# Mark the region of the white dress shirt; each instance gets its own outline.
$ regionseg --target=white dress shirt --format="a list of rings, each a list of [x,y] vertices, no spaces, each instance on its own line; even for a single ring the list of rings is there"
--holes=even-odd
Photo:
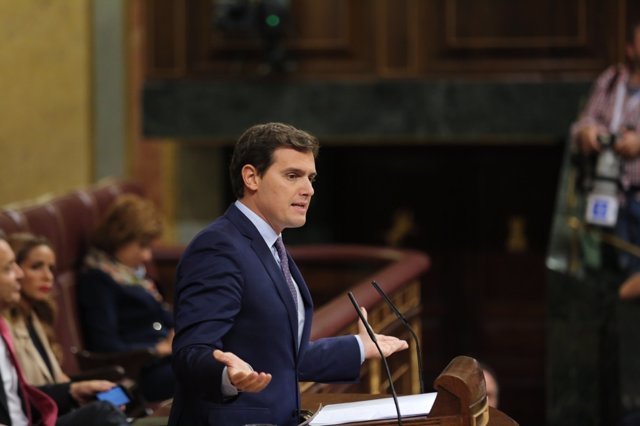
[[[0,370],[4,389],[7,400],[8,407],[12,425],[15,426],[28,426],[28,419],[25,414],[22,407],[22,402],[18,392],[19,388],[18,378],[16,370],[12,362],[4,339],[0,338]]]

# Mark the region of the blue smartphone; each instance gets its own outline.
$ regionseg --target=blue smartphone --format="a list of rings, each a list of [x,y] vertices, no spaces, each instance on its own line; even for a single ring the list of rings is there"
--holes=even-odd
[[[107,391],[97,393],[96,396],[97,400],[107,401],[118,407],[128,404],[131,400],[129,396],[127,391],[120,385],[118,385]]]

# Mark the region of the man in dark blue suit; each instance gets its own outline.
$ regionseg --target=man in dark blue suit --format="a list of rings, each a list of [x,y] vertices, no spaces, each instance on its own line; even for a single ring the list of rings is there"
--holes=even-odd
[[[268,423],[282,426],[297,425],[299,416],[299,381],[338,382],[357,381],[363,359],[380,356],[362,325],[357,336],[345,336],[309,341],[313,304],[302,275],[284,248],[281,233],[285,229],[304,225],[309,204],[314,193],[313,182],[316,176],[315,161],[319,146],[316,138],[291,126],[278,123],[251,126],[236,143],[230,167],[231,181],[237,200],[223,215],[200,232],[188,246],[178,268],[175,307],[176,334],[173,342],[174,368],[178,380],[169,425],[241,425],[253,423]],[[407,343],[394,337],[379,335],[378,340],[385,356],[407,348]]]

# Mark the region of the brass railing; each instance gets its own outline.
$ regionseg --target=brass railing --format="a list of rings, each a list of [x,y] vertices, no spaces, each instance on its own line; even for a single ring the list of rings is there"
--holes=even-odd
[[[371,285],[371,281],[376,280],[411,324],[416,334],[421,336],[421,284],[420,279],[429,266],[429,258],[421,252],[377,247],[352,245],[311,245],[291,248],[291,254],[301,268],[315,300],[327,300],[315,308],[312,331],[312,339],[357,332],[357,314],[345,293],[352,291],[360,304],[367,309],[370,323],[376,332],[400,336],[410,342],[411,348],[389,358],[395,387],[399,393],[412,394],[419,392],[419,381],[418,360],[414,345],[408,332],[402,328],[393,313]],[[301,383],[302,392],[350,392],[385,393],[390,385],[379,360],[370,360],[362,367],[360,384],[329,385],[314,383]]]

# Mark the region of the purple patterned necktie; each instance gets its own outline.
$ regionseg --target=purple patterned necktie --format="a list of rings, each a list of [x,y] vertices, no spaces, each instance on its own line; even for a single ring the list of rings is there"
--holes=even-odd
[[[276,250],[280,259],[280,266],[292,296],[297,311],[298,307],[297,290],[294,283],[290,272],[287,255],[282,238],[278,237],[275,243]]]

